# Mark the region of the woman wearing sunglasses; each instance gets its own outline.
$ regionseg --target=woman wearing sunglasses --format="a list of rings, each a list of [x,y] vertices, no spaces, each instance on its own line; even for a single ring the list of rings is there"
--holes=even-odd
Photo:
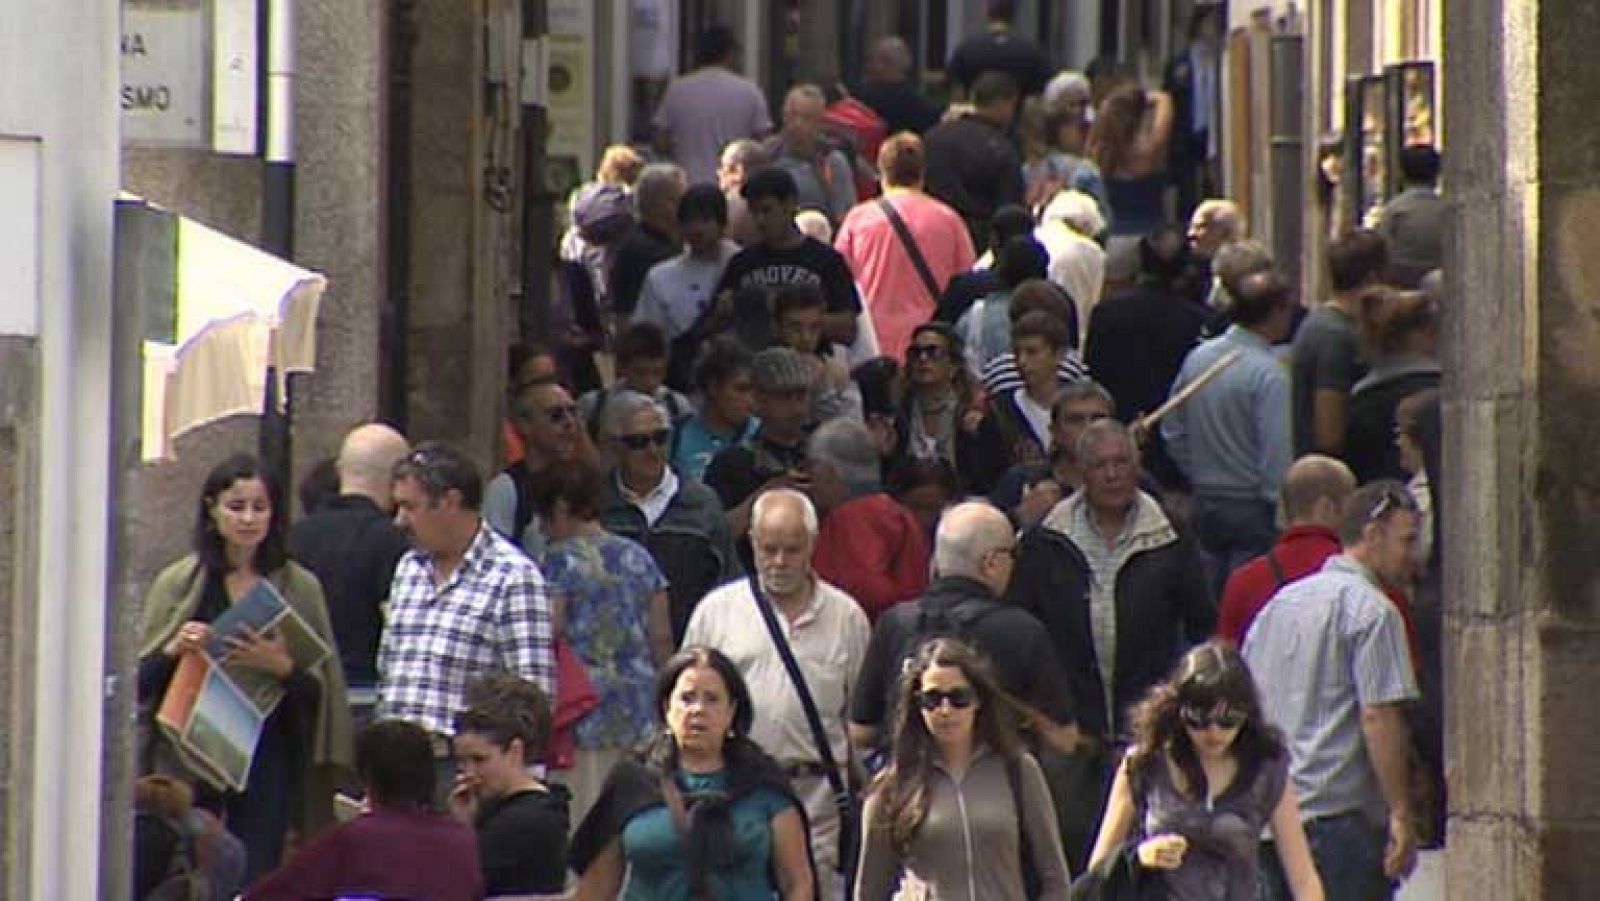
[[[1278,732],[1264,721],[1255,684],[1239,653],[1230,645],[1212,641],[1186,653],[1169,680],[1154,687],[1132,714],[1135,741],[1116,775],[1091,859],[1092,872],[1126,850],[1145,871],[1161,871],[1166,898],[1250,901],[1257,897],[1258,855],[1263,827],[1270,825],[1275,849],[1296,901],[1320,901],[1324,896],[1301,823],[1296,797],[1288,779],[1289,752]]]
[[[962,340],[946,322],[927,322],[913,330],[901,374],[905,382],[895,428],[901,439],[899,460],[903,464],[929,460],[943,461],[957,473],[964,487],[978,493],[998,474],[976,472],[979,461],[978,430],[983,418],[982,396],[973,376],[966,366]]]
[[[1040,766],[1022,747],[1012,722],[1013,706],[997,686],[986,662],[960,641],[938,637],[924,644],[902,677],[895,712],[891,761],[870,789],[864,808],[863,840],[856,885],[858,901],[885,901],[900,882],[896,898],[905,901],[1021,901],[1026,898],[1054,901],[1067,899],[1070,879],[1059,836],[1054,808]]]

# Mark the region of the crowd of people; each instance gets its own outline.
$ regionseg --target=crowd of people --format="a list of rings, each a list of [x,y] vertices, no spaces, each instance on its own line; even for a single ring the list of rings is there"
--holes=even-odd
[[[503,469],[488,474],[462,449],[368,423],[347,434],[328,489],[294,525],[272,472],[245,455],[220,464],[201,487],[190,554],[160,573],[146,600],[138,689],[153,711],[200,656],[271,698],[243,786],[228,783],[172,730],[152,727],[142,760],[140,897],[234,897],[825,899],[1383,898],[1410,873],[1418,846],[1442,841],[1437,481],[1440,467],[1436,151],[1406,147],[1403,221],[1340,236],[1327,250],[1331,296],[1299,299],[1235,203],[1201,194],[1215,84],[1188,67],[1171,91],[1146,90],[1115,65],[1054,75],[1040,49],[1008,29],[1011,3],[990,2],[990,29],[963,42],[949,66],[959,101],[941,114],[909,82],[909,53],[897,37],[872,47],[859,91],[801,84],[787,94],[776,132],[760,93],[734,71],[735,41],[720,27],[702,36],[697,68],[666,90],[654,150],[614,147],[572,201],[552,333],[510,354]],[[228,610],[268,585],[333,654],[312,660],[284,628],[238,625]],[[1199,22],[1186,60],[1204,60],[1208,23]]]

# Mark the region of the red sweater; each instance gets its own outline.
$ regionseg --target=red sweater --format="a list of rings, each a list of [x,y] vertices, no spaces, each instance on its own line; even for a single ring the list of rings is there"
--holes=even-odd
[[[244,901],[300,901],[350,896],[420,899],[431,901],[476,901],[484,896],[484,887],[475,834],[471,827],[436,812],[380,808],[337,827],[301,850],[277,870],[261,878],[244,893]]]
[[[830,512],[821,523],[813,558],[813,568],[820,577],[855,598],[871,621],[895,604],[920,597],[928,583],[929,549],[916,517],[889,496],[880,492],[853,499]]]
[[[1320,571],[1327,559],[1342,550],[1337,535],[1329,528],[1317,525],[1293,526],[1283,533],[1270,553],[1281,573],[1281,581],[1273,570],[1267,554],[1241,565],[1231,574],[1225,586],[1217,626],[1217,636],[1240,646],[1255,617],[1282,586]],[[1402,591],[1385,586],[1384,591],[1401,615],[1407,634],[1414,669],[1418,664],[1416,633],[1408,599]]]

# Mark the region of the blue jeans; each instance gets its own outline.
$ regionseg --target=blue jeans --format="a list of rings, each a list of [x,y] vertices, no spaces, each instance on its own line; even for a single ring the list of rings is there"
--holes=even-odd
[[[1372,823],[1364,814],[1358,812],[1306,821],[1303,825],[1316,869],[1321,880],[1327,901],[1386,901],[1393,897],[1395,886],[1383,872],[1383,856],[1387,841],[1386,828]],[[1258,894],[1259,901],[1292,901],[1292,896],[1273,843],[1263,842],[1260,852],[1260,878]]]
[[[1276,538],[1276,504],[1261,499],[1225,498],[1197,494],[1194,499],[1192,519],[1213,599],[1220,599],[1228,577],[1237,567],[1269,551]]]

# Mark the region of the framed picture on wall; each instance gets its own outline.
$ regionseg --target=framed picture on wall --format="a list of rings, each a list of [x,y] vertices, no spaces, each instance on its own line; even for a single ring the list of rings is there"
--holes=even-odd
[[[1388,149],[1390,181],[1387,188],[1393,193],[1399,190],[1399,155],[1402,147],[1418,144],[1438,145],[1436,119],[1435,67],[1431,61],[1414,61],[1389,65],[1385,71],[1388,112],[1388,133],[1393,136]]]
[[[1343,176],[1348,207],[1352,214],[1349,226],[1368,227],[1375,222],[1378,210],[1388,197],[1390,165],[1389,136],[1389,111],[1386,99],[1388,83],[1383,75],[1351,76],[1346,89],[1346,159]]]

